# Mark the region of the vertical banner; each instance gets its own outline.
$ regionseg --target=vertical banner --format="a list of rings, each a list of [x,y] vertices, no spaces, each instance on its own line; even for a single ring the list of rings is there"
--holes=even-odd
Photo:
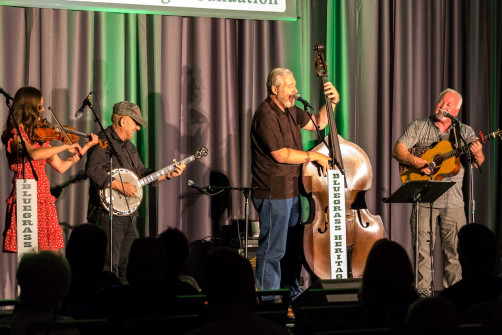
[[[345,184],[344,177],[339,170],[331,169],[333,170],[328,170],[328,183],[329,205],[329,220],[331,267],[331,279],[339,279],[348,278],[347,265],[347,251],[346,230],[346,226],[345,222],[346,218],[345,207]]]
[[[38,251],[38,227],[37,204],[37,182],[33,179],[18,179],[16,182],[16,209],[17,231],[17,239],[18,261],[24,253]]]

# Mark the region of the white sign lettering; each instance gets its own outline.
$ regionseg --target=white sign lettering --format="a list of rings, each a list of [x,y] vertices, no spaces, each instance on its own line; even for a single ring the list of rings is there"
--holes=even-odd
[[[35,179],[18,179],[16,182],[16,210],[17,232],[17,239],[18,261],[24,253],[29,252],[38,251],[38,221],[37,212],[37,185]]]
[[[346,239],[345,208],[345,186],[344,176],[338,171],[340,170],[328,170],[329,219],[331,266],[331,279],[339,279],[348,278],[347,267],[347,246]]]

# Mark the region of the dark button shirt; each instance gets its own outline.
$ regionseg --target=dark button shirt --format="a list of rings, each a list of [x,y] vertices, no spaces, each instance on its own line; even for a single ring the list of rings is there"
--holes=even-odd
[[[88,219],[95,217],[96,210],[105,211],[101,204],[98,191],[106,186],[109,182],[109,156],[108,152],[110,148],[110,144],[107,148],[102,148],[98,145],[91,147],[87,154],[87,159],[85,169],[90,181],[89,194],[90,196],[88,210]],[[124,168],[130,170],[139,177],[143,177],[152,171],[144,166],[140,158],[136,148],[132,142],[128,141],[122,141],[111,125],[105,131],[117,152],[118,156],[113,158],[113,169],[120,168]],[[106,139],[104,133],[101,132],[97,134],[100,140],[105,141]],[[136,210],[131,216],[138,216]]]
[[[299,195],[299,180],[301,172],[301,164],[288,164],[276,162],[271,155],[271,151],[276,151],[283,148],[289,148],[297,150],[303,150],[301,135],[301,129],[309,123],[310,119],[307,113],[303,110],[295,106],[282,111],[269,96],[257,109],[253,117],[251,128],[251,142],[252,164],[251,168],[252,176],[252,186],[263,188],[271,188],[271,191],[255,191],[253,195],[257,198],[265,199],[270,197],[273,199],[285,199],[292,198]]]

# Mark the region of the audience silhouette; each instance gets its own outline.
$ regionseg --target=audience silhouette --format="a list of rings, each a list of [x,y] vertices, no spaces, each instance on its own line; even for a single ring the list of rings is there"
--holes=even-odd
[[[105,262],[107,243],[106,233],[98,226],[90,224],[84,224],[74,228],[67,243],[66,252],[66,258],[68,259],[71,269],[71,281],[68,293],[63,302],[63,309],[62,313],[70,315],[75,318],[84,318],[101,317],[97,303],[104,290],[116,285],[120,285],[120,281],[114,273],[103,269]]]
[[[66,259],[61,255],[53,251],[42,251],[38,253],[28,253],[23,255],[17,269],[16,276],[19,285],[21,289],[19,298],[19,302],[14,311],[13,315],[0,320],[0,324],[5,324],[10,325],[11,329],[10,335],[21,334],[26,334],[30,323],[37,322],[54,322],[58,319],[56,316],[57,309],[68,289],[70,281],[70,267]]]
[[[411,305],[406,317],[406,326],[407,334],[412,335],[421,335],[425,334],[430,335],[442,335],[446,334],[450,335],[454,335],[458,333],[458,314],[457,314],[454,306],[448,301],[438,297],[432,298],[421,298]]]
[[[194,278],[186,275],[182,275],[182,272],[185,262],[189,255],[189,246],[188,241],[184,234],[179,230],[174,228],[169,228],[159,235],[159,239],[163,244],[165,248],[167,269],[165,277],[165,283],[170,291],[174,295],[196,295],[201,293],[197,283]]]
[[[223,248],[217,248],[208,255],[204,263],[202,289],[207,297],[210,320],[207,324],[189,334],[193,335],[208,334],[234,335],[261,334],[288,334],[287,328],[280,325],[253,315],[252,312],[257,308],[257,298],[253,271],[250,262],[231,249]]]
[[[359,301],[366,309],[366,326],[371,327],[389,327],[393,329],[403,329],[406,315],[409,305],[418,299],[418,295],[414,287],[414,278],[410,260],[406,252],[402,246],[395,242],[387,239],[380,239],[375,242],[368,255],[359,293]]]
[[[213,250],[220,245],[216,243],[212,240],[201,239],[193,241],[189,244],[189,255],[185,262],[184,272],[193,277],[196,282],[200,285],[203,276],[202,271],[205,260],[208,254]]]
[[[180,277],[189,252],[188,241],[181,231],[170,227],[157,238],[139,238],[132,243],[127,270],[127,284],[122,285],[116,276],[109,271],[103,271],[107,242],[106,235],[98,226],[85,224],[74,228],[67,245],[65,258],[52,251],[26,254],[22,257],[16,275],[21,291],[18,305],[11,316],[0,319],[0,324],[11,326],[11,334],[25,334],[31,322],[54,322],[61,319],[56,315],[63,301],[62,314],[78,318],[92,318],[107,317],[111,322],[110,331],[123,332],[128,320],[155,320],[150,318],[188,314],[176,296],[199,294],[198,286],[190,283]],[[365,312],[359,326],[369,328],[389,328],[394,331],[406,330],[407,334],[455,334],[459,332],[458,322],[483,324],[488,329],[502,329],[502,279],[494,275],[497,253],[497,240],[491,229],[479,224],[467,224],[458,233],[458,251],[463,279],[442,292],[439,297],[419,299],[413,284],[414,277],[410,260],[404,248],[397,243],[386,239],[376,241],[369,253],[359,292],[360,308]],[[257,308],[256,286],[251,264],[234,250],[226,248],[216,248],[209,253],[201,267],[201,288],[207,299],[207,312],[200,316],[208,317],[204,326],[192,331],[190,335],[211,334],[288,334],[287,328],[253,314]],[[195,323],[185,328],[185,332],[197,326],[199,319]]]
[[[359,297],[360,302],[366,305],[395,304],[410,304],[416,300],[418,296],[413,286],[413,282],[414,278],[411,263],[407,254],[403,247],[396,242],[385,239],[380,239],[375,242],[369,253],[364,271]]]
[[[164,278],[166,271],[166,261],[164,245],[156,238],[149,237],[147,238],[139,238],[133,241],[130,252],[127,268],[127,276],[128,284],[113,287],[105,292],[103,304],[107,313],[107,317],[111,319],[119,319],[135,317],[169,315],[174,313],[176,308],[176,300],[174,295],[170,294],[164,282]]]
[[[499,300],[476,304],[466,310],[459,318],[459,325],[481,325],[484,330],[486,334],[502,334],[502,296]]]
[[[441,292],[440,297],[448,300],[453,303],[459,315],[473,305],[480,303],[498,300],[502,293],[502,279],[495,275],[495,267],[497,252],[497,243],[496,238],[492,231],[487,227],[483,225],[475,223],[464,225],[458,232],[458,244],[457,246],[462,273],[462,279],[455,284]]]

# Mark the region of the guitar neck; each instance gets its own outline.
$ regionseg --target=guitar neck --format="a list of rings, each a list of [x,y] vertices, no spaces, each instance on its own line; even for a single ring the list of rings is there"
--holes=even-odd
[[[150,174],[143,178],[139,180],[139,184],[142,186],[149,184],[153,182],[163,176],[166,175],[175,169],[176,166],[182,163],[187,164],[195,160],[195,156],[193,155],[174,163],[166,167],[151,174]]]
[[[444,154],[442,156],[446,159],[456,156],[458,157],[459,156],[465,153],[469,150],[469,145],[464,145],[460,147]],[[493,132],[489,134],[484,136],[484,142],[485,142],[494,138],[498,136],[498,132]]]

